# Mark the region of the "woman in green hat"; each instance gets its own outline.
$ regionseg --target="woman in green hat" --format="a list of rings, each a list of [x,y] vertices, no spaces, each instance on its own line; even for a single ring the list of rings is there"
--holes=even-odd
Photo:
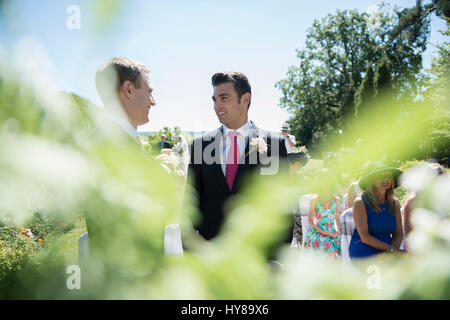
[[[361,196],[356,199],[353,206],[353,217],[356,228],[352,236],[349,249],[350,258],[358,258],[369,257],[382,252],[393,252],[399,250],[402,239],[402,227],[399,201],[393,196],[394,190],[398,185],[398,179],[402,172],[395,168],[389,167],[381,163],[372,163],[370,172],[360,180],[359,184],[363,192]]]

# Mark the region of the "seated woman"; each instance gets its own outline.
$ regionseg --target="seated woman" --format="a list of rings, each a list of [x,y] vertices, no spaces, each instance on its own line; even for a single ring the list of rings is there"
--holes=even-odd
[[[307,249],[320,252],[332,258],[341,258],[341,242],[339,217],[341,212],[340,204],[341,200],[332,192],[331,187],[327,187],[320,192],[311,200],[310,206],[310,210],[308,218],[310,227],[307,233],[304,247]]]
[[[399,201],[393,196],[394,190],[398,185],[397,181],[402,172],[398,169],[389,167],[381,163],[373,163],[369,174],[360,180],[359,184],[363,192],[361,196],[355,199],[353,207],[353,217],[356,228],[352,236],[349,249],[351,259],[369,257],[382,252],[393,252],[399,250],[402,239],[402,227]]]

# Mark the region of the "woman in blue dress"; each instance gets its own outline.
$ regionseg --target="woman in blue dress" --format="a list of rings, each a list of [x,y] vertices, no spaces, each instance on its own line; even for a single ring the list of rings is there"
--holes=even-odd
[[[364,191],[361,196],[355,199],[353,207],[353,217],[356,227],[350,243],[349,252],[351,259],[369,257],[382,252],[391,252],[398,251],[402,240],[402,227],[399,201],[393,196],[394,190],[398,185],[397,181],[402,172],[398,169],[389,167],[381,163],[373,163],[369,174],[359,181],[360,188]]]

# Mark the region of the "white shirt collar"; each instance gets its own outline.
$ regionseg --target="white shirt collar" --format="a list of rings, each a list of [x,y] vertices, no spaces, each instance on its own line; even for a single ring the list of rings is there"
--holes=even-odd
[[[229,132],[234,132],[234,131],[239,133],[243,136],[241,137],[248,137],[251,129],[252,125],[250,121],[247,121],[245,124],[236,130],[231,129],[223,125],[223,128],[224,136],[227,136]]]
[[[118,125],[131,137],[135,140],[137,139],[137,133],[133,126],[127,121],[124,119],[113,114],[109,114],[108,117],[114,122]]]

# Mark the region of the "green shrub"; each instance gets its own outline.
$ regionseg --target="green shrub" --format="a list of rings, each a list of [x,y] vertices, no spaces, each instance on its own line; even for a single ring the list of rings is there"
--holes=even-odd
[[[42,244],[37,240],[41,238],[35,238],[33,234],[31,237],[26,229],[22,229],[10,227],[2,227],[0,230],[0,280],[6,277],[9,273],[22,269],[29,259]]]
[[[74,226],[74,220],[66,221],[57,215],[51,215],[40,212],[34,212],[29,221],[24,224],[28,227],[24,228],[19,226],[4,225],[0,227],[0,280],[4,278],[10,273],[16,271],[21,270],[33,255],[37,253],[38,249],[45,245],[45,240],[49,234],[59,234],[69,232]]]

